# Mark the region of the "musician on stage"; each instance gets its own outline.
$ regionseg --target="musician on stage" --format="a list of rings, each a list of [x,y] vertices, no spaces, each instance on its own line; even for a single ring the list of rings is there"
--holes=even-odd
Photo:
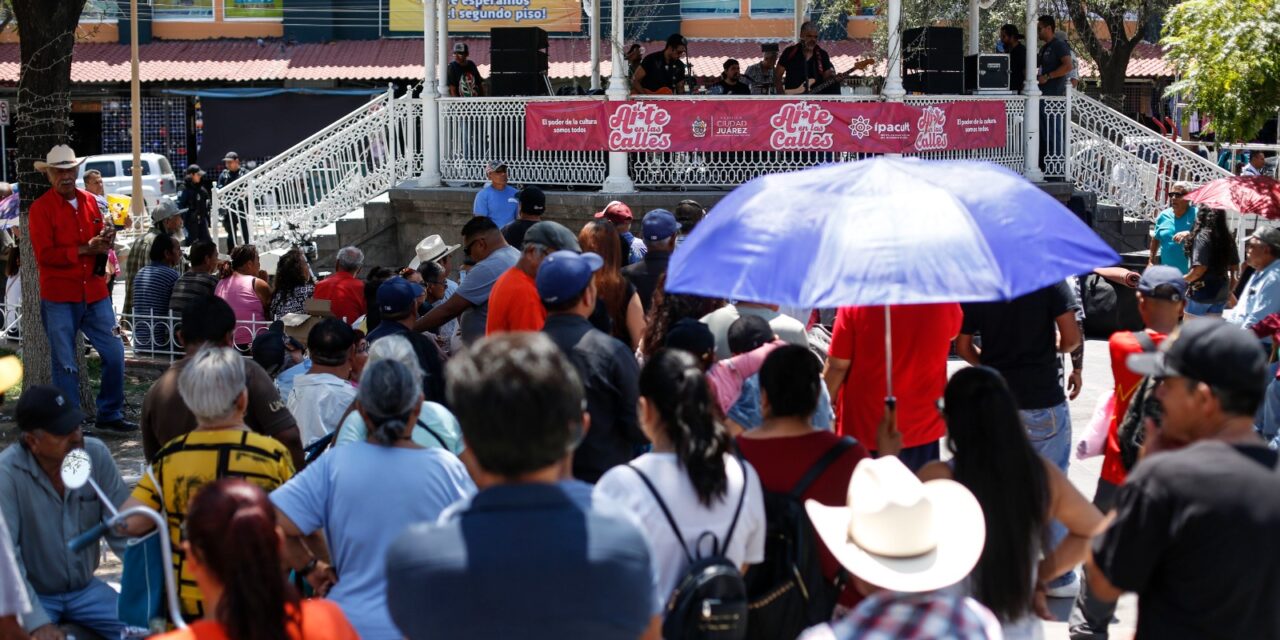
[[[741,76],[739,62],[735,59],[728,59],[723,64],[724,70],[719,79],[711,88],[709,93],[716,95],[750,95],[750,89]]]
[[[782,53],[774,71],[775,92],[792,94],[812,92],[812,88],[835,79],[836,73],[827,52],[817,45],[818,29],[812,21],[807,21],[801,26],[799,43],[789,46]],[[840,95],[840,85],[832,81],[829,85],[817,91],[818,94]]]
[[[687,43],[684,37],[677,32],[667,38],[665,48],[661,51],[650,54],[644,57],[632,77],[631,86],[633,94],[654,94],[658,93],[669,94],[677,92],[677,88],[686,81],[686,67],[683,58],[687,50]]]
[[[779,51],[777,43],[764,43],[761,47],[763,57],[762,61],[748,66],[743,73],[743,77],[748,85],[753,95],[773,95],[775,91],[774,77]]]

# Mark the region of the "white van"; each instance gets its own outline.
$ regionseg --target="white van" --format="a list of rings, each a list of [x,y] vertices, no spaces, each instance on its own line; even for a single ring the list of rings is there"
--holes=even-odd
[[[83,176],[87,170],[96,170],[100,172],[103,178],[105,193],[131,195],[132,189],[132,154],[108,154],[89,157],[80,165],[77,184],[80,188],[84,187]],[[153,153],[141,153],[143,189],[143,198],[148,210],[158,201],[159,196],[164,195],[176,196],[178,190],[176,175],[168,159],[164,155]]]

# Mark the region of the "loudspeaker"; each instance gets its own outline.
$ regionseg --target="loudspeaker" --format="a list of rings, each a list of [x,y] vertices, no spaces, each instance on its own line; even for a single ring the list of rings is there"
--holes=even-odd
[[[547,32],[539,27],[502,27],[490,29],[491,41],[490,50],[545,50],[549,48]]]
[[[964,72],[966,93],[1009,90],[1009,56],[1005,54],[977,54],[964,57],[965,65]]]
[[[964,74],[960,72],[919,71],[911,73],[905,73],[903,77],[903,85],[905,90],[909,92],[929,94],[957,95],[962,93],[964,85]]]
[[[490,53],[491,73],[543,73],[549,71],[549,61],[547,51],[538,51],[494,49]]]
[[[527,72],[516,73],[506,72],[492,72],[489,78],[489,95],[497,97],[524,96],[539,96],[547,94],[547,89],[543,74]]]
[[[947,27],[922,27],[904,30],[902,40],[904,68],[908,70],[962,72],[963,68],[963,32],[961,28]]]

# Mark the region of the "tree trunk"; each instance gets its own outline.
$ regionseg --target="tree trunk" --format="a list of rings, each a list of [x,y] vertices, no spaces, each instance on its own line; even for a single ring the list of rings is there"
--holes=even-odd
[[[15,136],[18,155],[17,172],[20,185],[20,227],[26,236],[30,204],[50,187],[48,179],[32,165],[36,159],[43,160],[50,147],[68,142],[67,132],[70,125],[70,71],[76,28],[85,0],[10,0],[15,18],[20,26],[20,74],[15,112]],[[25,384],[48,384],[51,380],[51,357],[40,314],[40,295],[36,260],[31,247],[24,237],[20,244],[22,296],[21,331]],[[86,382],[87,369],[83,364],[83,348],[77,348],[80,362],[82,404],[91,390]]]

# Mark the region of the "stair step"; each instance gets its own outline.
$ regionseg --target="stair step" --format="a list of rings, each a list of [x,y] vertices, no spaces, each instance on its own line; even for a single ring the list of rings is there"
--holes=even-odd
[[[368,228],[366,219],[352,219],[344,218],[336,222],[337,235],[340,237],[349,236],[358,236],[364,234]]]

